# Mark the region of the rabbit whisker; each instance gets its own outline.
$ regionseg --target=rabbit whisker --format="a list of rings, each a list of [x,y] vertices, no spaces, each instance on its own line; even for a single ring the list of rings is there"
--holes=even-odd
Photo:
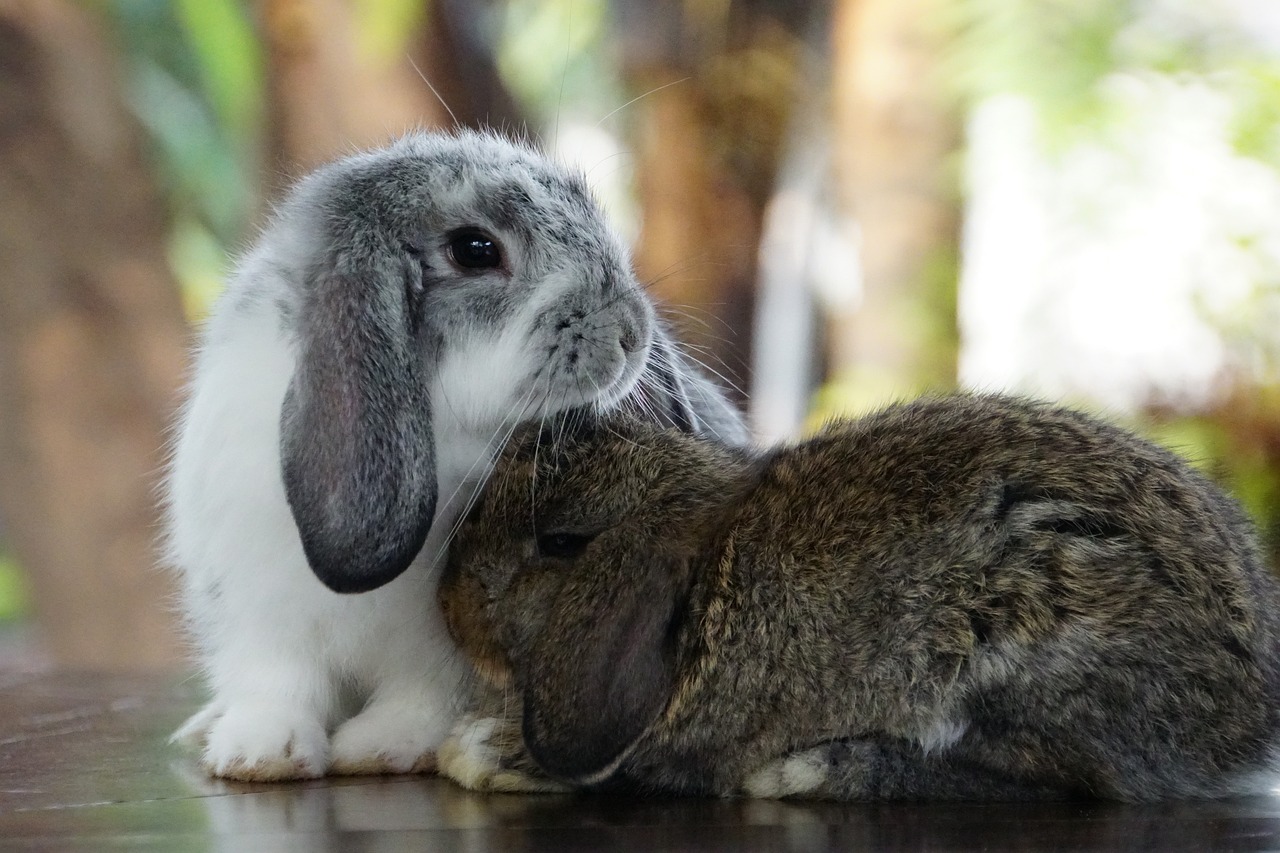
[[[536,388],[531,387],[522,400],[513,407],[513,415],[496,428],[491,436],[486,442],[484,452],[476,459],[445,502],[445,506],[450,506],[466,484],[472,483],[471,490],[461,510],[455,516],[449,531],[442,541],[432,561],[437,562],[443,559],[461,527],[463,522],[478,498],[487,478],[473,477],[478,468],[488,464],[500,449],[510,438],[522,419],[518,416],[527,409],[530,400],[536,396]]]
[[[619,150],[600,159],[585,172],[584,176],[590,180],[593,172],[602,165],[612,160],[628,156],[632,156],[632,152],[628,150]],[[615,174],[610,172],[609,175]],[[622,169],[622,166],[617,167]]]
[[[633,405],[641,415],[656,422],[661,422],[649,393],[657,387],[656,381],[646,373],[642,373],[632,393],[628,395],[627,401]],[[654,357],[655,362],[659,361]]]
[[[582,319],[587,319],[611,308],[620,302],[630,298],[633,295],[625,291],[618,294],[612,298],[603,302],[591,310],[582,314]]]
[[[608,113],[597,121],[596,127],[600,127],[611,117],[630,106],[656,93],[668,88],[687,82],[693,78],[690,75],[653,88],[629,100]]]
[[[682,325],[686,327],[694,326],[710,334],[715,324],[721,324],[727,332],[732,330],[718,315],[705,309],[717,306],[706,305],[697,309],[687,306],[664,306],[663,314],[668,317],[678,317],[683,321]]]
[[[406,58],[410,65],[441,104],[449,115],[453,122],[455,127],[463,126],[454,112],[436,88],[410,55],[406,54]]]
[[[566,26],[561,74],[557,96],[557,102],[552,133],[552,139],[559,144],[559,126],[563,103],[563,99],[569,61],[569,55],[573,34],[573,17],[570,13]]]
[[[652,277],[640,282],[640,286],[643,290],[648,291],[675,276],[685,274],[702,264],[712,263],[708,260],[709,254],[705,252],[690,258],[683,258],[673,262]],[[688,281],[704,281],[706,278],[689,278]]]
[[[711,358],[699,356],[713,356],[712,352],[709,347],[691,345],[678,341],[675,346],[678,351],[678,357],[686,360],[710,374],[739,394],[744,394],[742,388],[731,378],[722,371],[711,366]],[[676,372],[679,365],[675,360],[676,354],[661,353],[655,352],[651,356],[656,362]]]

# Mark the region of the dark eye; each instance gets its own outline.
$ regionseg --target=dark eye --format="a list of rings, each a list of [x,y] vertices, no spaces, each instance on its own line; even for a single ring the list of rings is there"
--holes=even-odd
[[[597,535],[562,532],[541,535],[537,539],[537,548],[540,557],[549,558],[572,559],[580,555]]]
[[[450,238],[448,248],[450,256],[455,263],[464,268],[471,269],[486,269],[499,267],[502,263],[502,256],[498,243],[489,235],[480,230],[468,229],[454,233]]]

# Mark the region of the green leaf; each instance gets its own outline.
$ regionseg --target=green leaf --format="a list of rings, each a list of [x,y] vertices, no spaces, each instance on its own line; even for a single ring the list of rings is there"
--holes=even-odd
[[[177,0],[175,10],[197,61],[202,83],[219,120],[241,143],[253,137],[261,123],[263,107],[263,60],[261,48],[242,4],[233,0]]]
[[[3,553],[0,553],[0,621],[19,618],[27,615],[30,607],[30,594],[25,578],[15,561]]]

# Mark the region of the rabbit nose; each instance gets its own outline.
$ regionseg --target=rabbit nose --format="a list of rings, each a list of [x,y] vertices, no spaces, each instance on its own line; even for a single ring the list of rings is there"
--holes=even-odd
[[[636,327],[630,324],[625,324],[622,329],[619,338],[619,343],[624,352],[629,353],[633,353],[642,345]]]

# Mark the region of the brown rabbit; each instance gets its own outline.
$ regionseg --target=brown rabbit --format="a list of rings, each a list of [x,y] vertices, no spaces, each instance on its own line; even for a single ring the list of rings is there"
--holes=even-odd
[[[836,423],[808,441],[754,455],[622,417],[566,419],[516,436],[453,546],[440,594],[450,630],[483,677],[517,692],[509,714],[475,722],[441,749],[442,770],[472,787],[554,788],[527,774],[533,768],[569,786],[656,792],[849,799],[1028,799],[1088,796],[1133,800],[1223,795],[1253,789],[1273,766],[1278,732],[1277,585],[1261,563],[1249,523],[1233,500],[1174,455],[1120,429],[1061,407],[999,396],[954,396],[893,406],[861,419]]]

